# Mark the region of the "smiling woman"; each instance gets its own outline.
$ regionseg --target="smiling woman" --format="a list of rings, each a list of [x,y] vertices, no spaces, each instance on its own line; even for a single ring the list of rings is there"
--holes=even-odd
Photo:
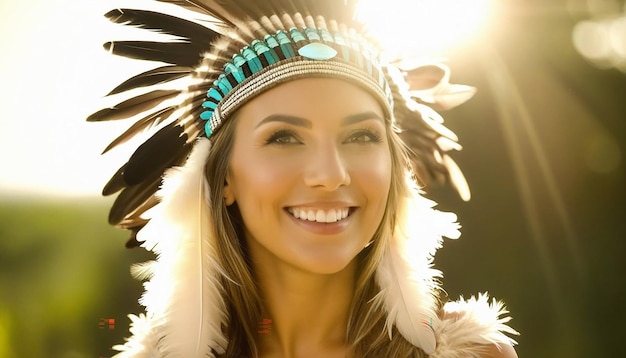
[[[450,84],[448,68],[436,63],[400,71],[367,37],[361,24],[353,20],[356,2],[275,0],[253,3],[242,1],[171,2],[212,18],[206,22],[196,14],[193,21],[146,10],[116,9],[106,14],[112,21],[161,31],[185,40],[169,42],[120,41],[105,44],[113,53],[167,63],[118,85],[112,93],[134,91],[127,100],[89,116],[91,122],[133,117],[138,121],[112,143],[111,147],[155,126],[154,133],[113,176],[104,189],[106,195],[120,192],[110,212],[109,223],[133,231],[128,247],[140,245],[158,254],[158,260],[135,268],[137,276],[148,279],[142,301],[147,313],[132,317],[131,339],[116,348],[120,357],[421,357],[442,358],[515,356],[509,334],[517,333],[506,325],[503,305],[482,295],[466,301],[444,302],[437,282],[440,272],[432,268],[433,256],[445,237],[459,238],[456,215],[433,210],[434,203],[422,197],[418,186],[437,180],[450,182],[464,198],[470,197],[466,182],[448,152],[459,148],[455,134],[443,126],[441,117],[428,105],[448,107],[464,102],[473,92],[472,88]]]

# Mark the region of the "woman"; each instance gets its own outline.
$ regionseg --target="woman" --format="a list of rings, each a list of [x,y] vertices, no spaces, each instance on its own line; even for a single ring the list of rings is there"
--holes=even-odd
[[[444,152],[457,148],[454,135],[438,122],[439,116],[419,101],[436,100],[438,94],[472,90],[447,83],[448,69],[434,64],[403,72],[383,58],[352,19],[355,3],[336,1],[269,1],[254,5],[242,0],[229,2],[200,1],[192,2],[168,1],[214,17],[211,27],[159,13],[119,8],[106,15],[114,21],[154,29],[186,39],[169,43],[118,42],[105,45],[114,53],[170,63],[130,79],[115,89],[114,93],[188,80],[177,88],[159,88],[92,115],[89,120],[117,119],[147,112],[131,129],[113,142],[110,148],[154,124],[162,127],[132,155],[105,187],[104,195],[122,190],[111,211],[110,223],[133,230],[130,246],[138,244],[158,254],[157,260],[134,268],[136,276],[147,279],[141,301],[147,313],[132,317],[131,338],[118,348],[121,357],[202,356],[237,357],[515,357],[512,340],[501,332],[515,333],[500,316],[504,311],[500,303],[488,304],[486,296],[442,304],[439,300],[438,271],[431,268],[432,257],[444,236],[456,238],[459,234],[454,215],[432,210],[433,203],[421,197],[416,187],[415,174],[427,179],[450,178],[465,198],[469,195],[459,170]]]

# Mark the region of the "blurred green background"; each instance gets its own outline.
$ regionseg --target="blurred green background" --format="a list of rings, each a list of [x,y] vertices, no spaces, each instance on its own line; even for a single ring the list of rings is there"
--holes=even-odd
[[[45,200],[21,197],[15,199],[6,194],[0,205],[0,357],[109,357],[113,355],[109,348],[120,342],[128,329],[127,313],[139,311],[137,300],[141,291],[141,285],[129,276],[130,263],[148,259],[147,255],[139,250],[131,251],[123,250],[124,234],[108,226],[105,220],[107,208],[102,200]]]
[[[473,195],[471,202],[462,203],[449,188],[428,188],[429,195],[438,201],[440,210],[457,212],[464,231],[460,241],[447,241],[436,257],[436,265],[445,272],[444,287],[452,299],[485,291],[504,301],[514,317],[511,325],[521,333],[517,350],[520,357],[574,358],[623,356],[619,344],[625,336],[626,256],[626,144],[626,33],[624,1],[599,0],[502,1],[503,12],[496,31],[449,54],[453,82],[470,84],[480,89],[473,100],[445,114],[446,124],[458,134],[465,149],[454,156],[469,180]],[[110,347],[128,334],[127,314],[141,312],[137,302],[142,286],[130,277],[129,265],[150,258],[142,249],[124,250],[126,234],[105,224],[109,201],[94,194],[85,198],[17,192],[10,186],[0,186],[0,357],[111,357]],[[5,163],[21,152],[2,149],[0,176],[42,164],[30,161],[10,166]],[[582,49],[575,46],[575,34],[582,24],[595,26]],[[24,133],[38,132],[41,128],[24,119]],[[45,153],[53,148],[32,146],[46,162]],[[2,87],[4,102],[13,89]],[[52,143],[70,140],[51,137]],[[68,107],[75,97],[67,95]],[[613,35],[599,30],[612,29]],[[614,51],[609,54],[606,41]]]

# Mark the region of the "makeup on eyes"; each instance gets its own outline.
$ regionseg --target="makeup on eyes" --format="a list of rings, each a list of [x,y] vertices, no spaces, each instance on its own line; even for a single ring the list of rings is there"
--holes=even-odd
[[[261,128],[268,125],[281,126],[274,130],[264,139],[263,144],[276,144],[280,145],[301,144],[303,141],[298,132],[299,127],[307,130],[312,129],[314,125],[313,121],[305,118],[291,115],[279,114],[274,114],[264,118],[254,128]],[[383,141],[382,135],[376,125],[369,125],[364,127],[351,130],[342,142],[351,143],[379,143]],[[342,119],[340,123],[342,127],[353,126],[361,124],[365,122],[373,121],[380,122],[384,127],[384,121],[375,112],[365,112],[348,116]],[[360,135],[368,138],[364,140],[353,140]]]

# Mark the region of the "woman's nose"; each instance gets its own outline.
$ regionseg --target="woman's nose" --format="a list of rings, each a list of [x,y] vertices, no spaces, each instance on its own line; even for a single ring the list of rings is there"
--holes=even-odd
[[[339,188],[350,184],[350,176],[348,168],[348,164],[336,144],[329,144],[315,148],[307,159],[307,163],[302,163],[305,169],[304,181],[307,186],[321,188],[329,191],[333,191]]]

